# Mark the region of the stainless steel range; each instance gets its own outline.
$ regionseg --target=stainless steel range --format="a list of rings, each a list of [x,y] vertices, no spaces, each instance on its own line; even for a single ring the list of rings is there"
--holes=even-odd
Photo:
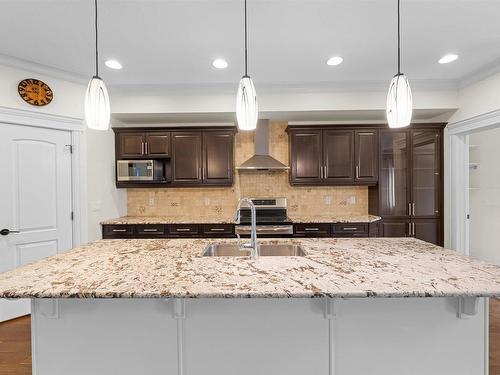
[[[256,209],[257,233],[259,237],[290,237],[293,233],[293,227],[292,223],[288,217],[287,210],[287,198],[250,198]],[[251,212],[249,207],[243,207],[241,209],[240,224],[236,224],[236,233],[244,237],[249,235],[251,231],[250,223],[251,217]]]

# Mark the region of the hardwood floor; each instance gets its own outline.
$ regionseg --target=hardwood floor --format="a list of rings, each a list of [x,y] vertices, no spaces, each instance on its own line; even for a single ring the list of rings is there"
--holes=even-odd
[[[0,375],[31,375],[31,346],[30,317],[26,316],[6,322],[0,324]],[[500,300],[496,299],[490,299],[490,323],[489,342],[490,346],[489,361],[489,375],[500,375]]]
[[[31,336],[30,317],[27,316],[1,323],[0,324],[0,375],[31,375]]]
[[[500,375],[500,299],[491,298],[490,301],[489,324],[490,325],[489,332],[489,375]]]

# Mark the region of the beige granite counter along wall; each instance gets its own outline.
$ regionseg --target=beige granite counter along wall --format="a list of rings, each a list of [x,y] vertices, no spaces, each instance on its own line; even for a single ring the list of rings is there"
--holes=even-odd
[[[235,171],[235,183],[233,187],[210,188],[176,188],[154,189],[128,189],[128,216],[170,216],[196,218],[196,217],[217,219],[231,217],[236,207],[236,203],[239,198],[245,196],[258,197],[288,197],[289,216],[331,216],[366,215],[368,211],[368,188],[363,186],[343,187],[294,187],[289,184],[288,177],[288,172],[239,172]],[[285,131],[287,122],[271,123],[270,130],[270,152],[272,156],[288,165],[288,135]],[[239,165],[253,155],[254,150],[253,141],[253,132],[237,132],[235,142],[235,166]],[[354,196],[355,204],[350,200]]]

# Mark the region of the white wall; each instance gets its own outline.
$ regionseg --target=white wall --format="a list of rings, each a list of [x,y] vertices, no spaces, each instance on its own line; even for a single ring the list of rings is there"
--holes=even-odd
[[[83,130],[82,135],[81,164],[82,169],[81,179],[83,186],[81,186],[82,203],[82,230],[81,237],[83,242],[89,241],[100,238],[100,227],[99,223],[102,219],[119,216],[126,212],[126,192],[115,189],[112,169],[114,164],[113,131],[103,132]],[[83,118],[84,104],[84,98],[86,86],[85,82],[72,81],[41,73],[4,66],[0,66],[0,106],[16,109],[34,111],[76,118]],[[42,107],[32,106],[24,102],[18,94],[17,89],[18,82],[26,78],[35,78],[40,79],[49,85],[54,92],[54,99],[49,105]]]
[[[470,162],[479,162],[478,168],[470,170],[470,184],[474,189],[469,190],[470,218],[470,255],[478,258],[482,260],[500,265],[500,247],[498,243],[498,232],[500,228],[500,168],[498,162],[500,155],[500,128],[469,135],[469,144],[479,146],[470,149]]]
[[[500,109],[500,73],[499,73],[460,89],[457,94],[458,100],[458,109],[449,120],[449,124],[451,124],[483,114]],[[450,161],[448,157],[448,140],[447,131],[445,128],[444,163],[445,168],[444,185],[444,212],[445,216],[444,225],[444,243],[445,247],[449,247],[451,243],[451,237],[449,221],[451,211],[449,198],[450,180],[449,169]],[[500,155],[497,151],[489,156],[492,159],[497,159]]]

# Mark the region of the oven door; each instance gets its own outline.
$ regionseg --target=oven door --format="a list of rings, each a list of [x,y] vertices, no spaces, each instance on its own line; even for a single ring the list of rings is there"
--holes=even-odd
[[[154,179],[153,160],[117,160],[117,181],[153,181]]]
[[[289,235],[293,235],[293,225],[256,225],[257,235],[274,235],[278,236]],[[235,233],[239,235],[250,235],[251,231],[251,226],[245,225],[237,225],[235,229]]]

